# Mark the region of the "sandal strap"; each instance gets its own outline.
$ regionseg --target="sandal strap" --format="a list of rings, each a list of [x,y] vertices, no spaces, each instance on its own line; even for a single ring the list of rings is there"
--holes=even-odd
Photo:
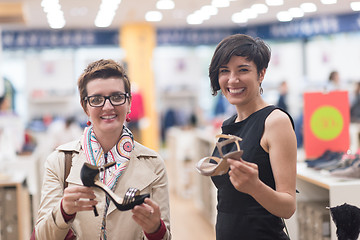
[[[126,191],[123,201],[123,203],[121,204],[126,205],[134,201],[135,200],[135,196],[139,195],[139,190],[136,188],[131,188],[131,187]]]
[[[226,145],[231,143],[235,143],[237,147],[237,151],[240,151],[240,148],[239,141],[242,141],[242,138],[239,137],[234,135],[220,134],[215,136],[218,138],[225,138],[226,140],[219,142],[216,143],[216,145],[218,149],[220,156],[223,157],[224,155],[222,151],[222,147]]]

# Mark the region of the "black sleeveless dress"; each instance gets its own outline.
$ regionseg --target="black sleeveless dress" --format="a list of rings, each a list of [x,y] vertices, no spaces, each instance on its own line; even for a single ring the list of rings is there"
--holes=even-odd
[[[216,223],[216,240],[283,240],[289,239],[283,230],[285,226],[280,218],[271,214],[249,195],[236,190],[230,182],[228,173],[223,175],[211,178],[217,189],[217,198],[218,202],[217,209],[218,213]],[[262,149],[260,141],[264,131],[265,120],[272,111],[279,108],[271,105],[259,110],[251,115],[246,119],[240,122],[235,123],[236,114],[223,122],[222,129],[222,133],[236,135],[243,139],[240,143],[241,148],[244,152],[242,158],[246,161],[258,164],[260,180],[275,190],[275,183],[269,158],[269,154]],[[223,147],[223,154],[236,150],[236,145],[233,143]],[[219,151],[215,148],[213,156],[219,156]],[[293,125],[292,116],[288,115]]]

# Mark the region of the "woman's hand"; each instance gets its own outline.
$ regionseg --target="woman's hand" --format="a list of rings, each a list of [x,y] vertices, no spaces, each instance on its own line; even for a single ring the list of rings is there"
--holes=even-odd
[[[90,187],[80,186],[73,186],[65,188],[62,202],[63,210],[64,210],[66,214],[71,215],[79,211],[84,211],[93,210],[93,205],[94,207],[97,203],[98,202],[94,200],[96,196],[95,195],[93,191]]]
[[[143,204],[135,206],[132,210],[133,216],[134,221],[142,227],[143,231],[149,234],[152,233],[156,232],[160,227],[161,221],[160,222],[161,216],[161,215],[159,207],[156,203],[149,198],[146,198]]]
[[[257,187],[260,182],[258,175],[258,168],[257,164],[247,162],[242,159],[238,160],[228,159],[227,160],[230,165],[230,170],[229,172],[230,180],[233,185],[238,191],[252,195],[251,194],[251,192],[256,191]]]

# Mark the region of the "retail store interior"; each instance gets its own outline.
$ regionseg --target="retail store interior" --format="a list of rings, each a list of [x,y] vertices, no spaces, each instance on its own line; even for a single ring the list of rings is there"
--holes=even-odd
[[[263,84],[263,98],[270,104],[279,105],[280,96],[294,121],[298,147],[297,180],[297,209],[294,215],[285,221],[291,240],[337,240],[336,227],[328,209],[347,203],[360,208],[358,193],[360,189],[360,43],[360,2],[347,0],[273,1],[207,0],[114,0],[113,13],[103,15],[100,19],[108,19],[107,23],[95,22],[102,1],[42,0],[24,0],[8,1],[0,0],[0,93],[1,101],[0,118],[0,239],[29,239],[36,220],[40,201],[44,167],[47,156],[59,145],[80,137],[88,119],[80,104],[77,80],[88,63],[101,59],[114,59],[126,67],[132,84],[133,104],[132,119],[128,126],[134,134],[135,140],[159,153],[164,160],[168,174],[170,197],[170,218],[173,239],[200,240],[215,240],[216,190],[210,178],[199,174],[194,166],[200,159],[211,155],[223,121],[237,112],[221,94],[212,97],[208,70],[211,58],[217,44],[228,35],[240,33],[262,38],[271,47],[271,59]],[[50,2],[54,2],[62,20],[50,21]],[[331,73],[337,73],[338,85],[329,87],[329,80]],[[245,15],[258,7],[263,10],[253,16]],[[311,111],[321,108],[325,109],[320,116]],[[199,20],[200,10],[208,15]],[[305,10],[306,4],[313,6],[312,10]],[[156,16],[151,20],[149,11]],[[167,2],[170,6],[160,7]]]

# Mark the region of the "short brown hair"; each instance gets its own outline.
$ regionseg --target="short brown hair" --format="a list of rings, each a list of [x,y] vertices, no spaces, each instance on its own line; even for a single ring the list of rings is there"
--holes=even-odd
[[[78,88],[80,96],[80,101],[83,108],[86,113],[86,102],[85,98],[88,95],[86,85],[92,80],[99,78],[106,79],[112,77],[120,78],[124,81],[125,93],[129,93],[129,102],[131,99],[131,84],[129,79],[124,68],[118,63],[113,60],[109,59],[106,60],[103,59],[90,63],[81,75],[78,80]]]
[[[238,56],[245,57],[249,61],[253,61],[257,68],[258,75],[264,68],[266,69],[270,60],[271,54],[270,48],[262,39],[258,38],[253,38],[250,36],[243,34],[235,34],[225,38],[220,42],[216,48],[209,67],[209,74],[213,96],[217,96],[217,91],[220,90],[219,80],[218,82],[219,69],[222,65],[227,64],[230,60],[232,56]]]

